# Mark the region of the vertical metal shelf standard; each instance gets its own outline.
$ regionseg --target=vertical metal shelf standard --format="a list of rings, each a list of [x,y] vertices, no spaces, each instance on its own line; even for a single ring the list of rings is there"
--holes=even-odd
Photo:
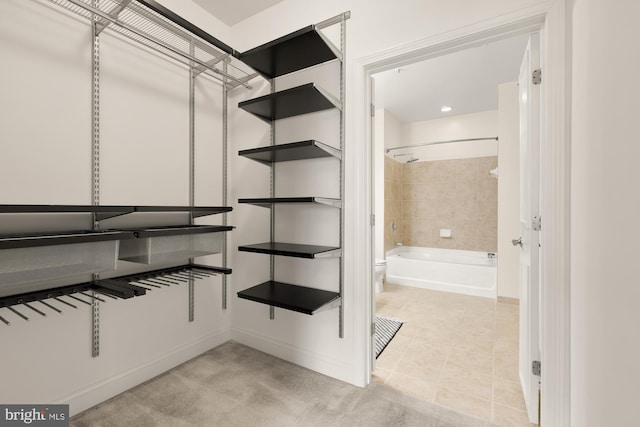
[[[271,124],[271,146],[239,151],[241,155],[271,167],[270,197],[260,199],[240,199],[239,203],[248,203],[270,208],[270,242],[240,246],[240,251],[270,254],[270,280],[239,292],[238,297],[269,305],[271,320],[274,316],[274,307],[310,314],[335,307],[339,307],[339,338],[344,337],[344,259],[342,252],[344,237],[344,210],[342,204],[344,196],[345,96],[345,81],[346,21],[351,16],[349,11],[315,25],[310,26],[240,54],[239,58],[271,81],[271,94],[239,103],[239,107]],[[279,203],[319,203],[341,208],[339,228],[339,247],[325,247],[274,242],[274,205]],[[278,162],[326,157],[334,157],[340,161],[340,195],[338,199],[331,199],[312,197],[274,198],[275,174],[274,164]],[[338,150],[316,141],[304,141],[275,145],[275,120],[323,110],[336,107],[340,112],[340,146]],[[332,292],[274,281],[274,256],[287,256],[313,259],[323,257],[339,257],[339,292]],[[340,61],[340,97],[336,98],[313,83],[307,84],[275,93],[275,81],[277,77],[336,59]],[[340,24],[340,48],[336,48],[319,30],[336,24]]]
[[[257,74],[248,74],[236,65],[235,70],[243,75],[238,76],[228,72],[229,65],[238,52],[198,27],[153,0],[47,0],[52,3],[87,19],[91,23],[92,63],[92,206],[100,205],[100,33],[107,30],[131,40],[145,47],[190,67],[190,104],[189,108],[190,124],[190,173],[189,194],[190,206],[194,206],[194,134],[195,98],[194,79],[200,74],[205,74],[221,82],[223,86],[223,97],[226,104],[227,90],[240,86],[250,88],[248,82]],[[92,290],[92,355],[96,358],[99,354],[99,299]],[[193,289],[190,285],[189,308],[189,320],[193,321]],[[93,230],[100,230],[100,218],[98,212],[93,212]],[[223,169],[223,196],[226,203],[226,158]],[[223,155],[226,155],[227,138],[225,122],[223,133]],[[223,280],[223,309],[226,309],[226,280]],[[194,214],[190,214],[189,224],[193,225]],[[227,260],[225,253],[222,260],[225,268]],[[94,273],[93,280],[98,281],[100,276]],[[226,253],[226,238],[223,246]],[[226,212],[223,221],[226,226]]]

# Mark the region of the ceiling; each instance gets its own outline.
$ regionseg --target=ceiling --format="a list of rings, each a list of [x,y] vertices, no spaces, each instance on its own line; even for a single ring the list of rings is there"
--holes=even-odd
[[[194,2],[203,8],[229,26],[232,26],[243,20],[283,1],[284,0],[194,0]]]
[[[525,51],[528,38],[527,34],[467,49],[387,71],[375,75],[375,103],[377,108],[384,108],[403,122],[430,120],[450,116],[498,109],[498,84],[514,81],[518,79],[520,65]],[[440,112],[440,108],[445,105],[451,106],[453,110],[447,113]]]

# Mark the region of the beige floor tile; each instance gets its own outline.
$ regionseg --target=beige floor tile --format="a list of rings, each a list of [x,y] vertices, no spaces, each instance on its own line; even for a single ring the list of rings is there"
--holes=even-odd
[[[513,348],[498,346],[495,347],[494,366],[494,375],[501,378],[514,382],[519,382],[519,361],[518,350]]]
[[[388,349],[385,349],[376,360],[376,367],[382,369],[392,371],[395,369],[398,363],[401,359],[404,353]]]
[[[521,386],[518,382],[513,382],[495,376],[494,383],[493,401],[495,403],[511,407],[522,411],[526,411],[525,403]]]
[[[404,353],[413,339],[412,337],[404,336],[396,334],[391,341],[384,350],[390,350],[399,352]]]
[[[376,367],[376,368],[372,373],[372,381],[379,384],[384,384],[390,376],[391,372],[390,370],[387,370]]]
[[[415,288],[391,284],[387,284],[384,292],[376,296],[378,308],[383,307],[386,314],[406,321],[378,361],[374,381],[384,383],[415,397],[428,400],[489,420],[493,417],[497,425],[512,426],[527,425],[524,402],[519,384],[518,361],[519,306],[514,304],[497,303],[490,299]]]
[[[441,360],[429,359],[429,358],[408,354],[400,360],[396,366],[394,372],[405,375],[415,377],[415,378],[425,382],[438,384],[444,372],[445,361]]]
[[[463,371],[447,369],[446,368],[440,386],[450,390],[464,393],[487,400],[491,400],[493,391],[492,382],[492,376],[490,375],[479,374],[470,370]]]
[[[484,353],[479,353],[472,351],[466,351],[454,348],[453,347],[447,361],[446,369],[459,375],[463,375],[467,373],[474,373],[482,375],[493,376],[493,359],[492,355]]]
[[[492,407],[491,406],[491,401],[482,399],[469,395],[455,391],[449,390],[442,387],[438,389],[434,402],[458,411],[473,415],[489,421],[491,420]]]
[[[529,422],[526,412],[518,410],[498,404],[493,404],[493,423],[501,427],[531,427],[536,425]]]
[[[518,350],[519,346],[519,340],[518,336],[507,336],[495,334],[495,347],[505,347]]]
[[[437,390],[437,386],[433,384],[414,377],[401,374],[397,372],[395,372],[387,379],[386,386],[390,387],[409,395],[427,401],[432,401]]]
[[[470,351],[483,354],[490,354],[493,352],[494,342],[494,336],[493,331],[460,331],[458,335],[453,339],[452,346],[461,350]]]
[[[450,353],[451,347],[440,342],[435,342],[432,340],[419,337],[415,337],[407,347],[406,356],[407,359],[421,359],[429,361],[446,362]]]

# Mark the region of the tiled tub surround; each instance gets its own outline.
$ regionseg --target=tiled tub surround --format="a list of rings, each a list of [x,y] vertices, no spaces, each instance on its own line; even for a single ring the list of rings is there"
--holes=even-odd
[[[402,216],[402,168],[404,164],[396,161],[385,155],[384,162],[384,180],[385,184],[384,191],[384,253],[396,247],[395,243],[403,243]],[[392,222],[395,223],[396,231],[392,230]]]
[[[489,171],[497,167],[497,156],[462,159],[400,163],[386,156],[385,160],[385,250],[392,249],[397,241],[409,246],[455,249],[490,252],[497,252],[497,180],[490,175]],[[443,238],[439,236],[440,229],[451,229],[452,238]],[[396,222],[398,228],[395,233],[391,233],[391,220]],[[396,240],[388,241],[387,236]]]

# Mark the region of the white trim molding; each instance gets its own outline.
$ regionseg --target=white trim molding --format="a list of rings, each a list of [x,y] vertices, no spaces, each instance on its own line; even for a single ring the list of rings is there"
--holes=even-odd
[[[369,210],[359,218],[370,218],[373,193],[373,172],[371,166],[372,149],[370,143],[370,100],[369,79],[372,74],[422,60],[432,58],[494,40],[534,31],[540,31],[543,39],[543,93],[545,109],[543,118],[541,203],[544,222],[541,235],[543,248],[541,260],[541,349],[543,388],[541,403],[541,425],[558,426],[569,426],[570,398],[569,259],[569,237],[570,110],[570,69],[567,31],[569,27],[565,0],[553,0],[522,9],[516,12],[358,59],[353,63],[354,83],[350,96],[358,103],[351,138],[356,142],[350,157],[362,159],[361,169],[366,170],[366,180],[355,184],[361,190],[356,199],[356,204]],[[355,275],[362,279],[354,282],[363,284],[356,292],[364,303],[354,306],[356,319],[356,337],[368,337],[356,340],[356,369],[362,373],[355,375],[368,383],[371,377],[370,348],[372,314],[370,307],[373,294],[366,278],[370,278],[373,270],[372,240],[374,236],[369,224],[362,221],[356,233],[363,236],[358,266],[365,265],[367,271],[357,271]]]

